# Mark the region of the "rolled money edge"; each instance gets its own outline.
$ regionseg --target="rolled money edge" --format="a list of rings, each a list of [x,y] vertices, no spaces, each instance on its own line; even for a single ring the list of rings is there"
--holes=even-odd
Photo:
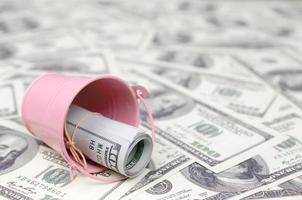
[[[71,105],[66,121],[68,132],[70,137],[76,125],[80,123],[75,134],[75,146],[84,154],[85,158],[115,171],[129,177],[134,177],[142,173],[151,159],[151,156],[153,148],[153,144],[151,136],[138,128],[124,123],[107,118],[102,115],[97,115],[86,109],[75,105]],[[104,158],[103,162],[97,159],[98,147],[100,144],[103,148],[110,151],[103,151],[101,156]],[[89,151],[90,147],[89,139],[93,138],[93,139],[96,144],[95,151]],[[107,154],[113,149],[115,151],[118,145],[119,153],[117,153],[115,157],[110,158],[111,153]],[[112,161],[116,163],[116,167],[110,167],[109,162],[111,165]],[[117,145],[112,147],[111,143]],[[84,121],[80,122],[83,118],[85,117]],[[102,124],[104,125],[97,125]]]
[[[153,145],[151,137],[143,132],[139,132],[137,137],[136,138],[131,144],[127,151],[124,166],[125,175],[129,177],[134,177],[142,173],[145,168],[150,161],[153,148]]]

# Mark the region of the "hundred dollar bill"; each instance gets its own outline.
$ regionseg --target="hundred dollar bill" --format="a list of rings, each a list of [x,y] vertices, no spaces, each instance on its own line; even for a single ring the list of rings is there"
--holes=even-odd
[[[84,51],[79,51],[75,50],[63,51],[59,51],[56,53],[51,53],[44,55],[35,56],[34,58],[22,59],[16,60],[17,64],[22,66],[22,68],[16,70],[10,70],[6,73],[0,76],[1,79],[7,81],[21,81],[26,89],[32,81],[43,73],[51,71],[60,72],[67,74],[74,75],[85,75],[89,76],[94,75],[109,74],[119,74],[119,67],[115,64],[110,51],[105,50],[96,52],[90,51],[82,52]]]
[[[128,190],[122,189],[125,184],[126,186],[131,179],[126,180],[121,186],[118,190],[112,191],[112,193],[107,195],[106,199],[118,199],[123,198],[130,195],[135,195],[139,192],[147,188],[151,185],[156,183],[175,173],[180,169],[188,165],[193,162],[192,158],[184,152],[180,151],[177,147],[173,146],[170,142],[166,140],[159,135],[157,135],[152,155],[151,160],[147,168],[151,171],[145,175],[138,183]]]
[[[236,84],[236,91],[245,86],[239,83],[253,83],[259,85],[259,90],[266,94],[268,96],[262,96],[263,98],[256,99],[252,97],[250,98],[245,98],[253,105],[259,105],[265,111],[260,114],[258,109],[249,109],[251,113],[257,114],[257,118],[264,118],[268,115],[274,115],[275,111],[278,112],[276,109],[284,110],[288,108],[297,109],[296,106],[278,94],[276,95],[274,91],[269,84],[266,83],[263,79],[247,68],[245,63],[235,65],[239,68],[243,68],[251,71],[243,73],[245,74],[249,74],[249,78],[247,75],[244,79],[239,79],[235,75],[233,78],[224,74],[229,72],[234,75],[231,69],[232,65],[226,62],[225,66],[230,66],[224,68],[217,66],[217,70],[211,71],[212,68],[215,69],[215,67],[205,67],[203,71],[195,71],[182,66],[182,68],[177,65],[170,65],[159,63],[153,59],[145,59],[148,61],[138,62],[130,58],[124,59],[122,57],[118,60],[121,60],[123,66],[127,66],[129,68],[134,67],[137,69],[142,69],[146,70],[149,69],[158,74],[165,77],[171,81],[186,88],[191,90],[193,93],[198,90],[197,84],[202,85],[206,81],[198,80],[198,75],[203,75],[207,77],[202,80],[206,80],[210,77],[222,77],[222,80],[236,80],[238,84]],[[213,55],[221,55],[237,60],[237,56],[231,54],[245,55],[249,59],[249,55],[252,53],[258,54],[252,51],[243,49],[230,51],[222,48],[188,48],[182,51],[183,53],[188,52],[187,54],[194,52],[196,53],[201,52],[210,57]],[[223,98],[215,98],[210,101],[225,101],[229,100],[232,105],[236,102],[232,101],[235,99]],[[237,106],[238,111],[246,111],[252,106],[246,106],[241,102],[242,106]],[[273,52],[269,55],[282,51],[273,49],[268,52]],[[290,62],[290,65],[294,65],[295,61],[291,59],[293,61],[286,61],[283,65]],[[207,88],[200,91],[202,94],[209,90],[209,85]],[[207,94],[203,99],[207,99],[211,95]],[[252,88],[245,87],[249,92]],[[207,73],[206,69],[212,72],[211,73]],[[256,63],[258,67],[262,63]],[[272,98],[268,98],[269,94],[271,94]],[[262,102],[267,101],[268,103]],[[278,58],[282,56],[277,56]],[[219,69],[221,70],[219,74]]]
[[[295,46],[299,46],[293,41],[299,41],[301,34],[298,24],[299,14],[295,17],[292,16],[295,11],[293,7],[299,7],[300,3],[294,4],[296,6],[289,6],[288,3],[282,4],[283,2],[262,1],[261,3],[250,1],[241,2],[235,1],[213,2],[199,2],[191,1],[184,3],[181,1],[174,6],[168,6],[176,9],[167,13],[171,14],[163,17],[158,20],[157,27],[153,40],[150,41],[150,45],[157,46],[167,46],[171,45],[188,46],[221,46],[227,48],[237,47],[246,48],[265,48],[275,46],[286,43],[290,43]],[[201,17],[197,21],[193,20],[193,16]],[[275,23],[270,22],[275,21]]]
[[[37,16],[37,14],[29,10],[23,9],[25,10],[21,10],[17,13],[12,14],[10,13],[6,13],[1,15],[1,29],[0,34],[1,38],[9,38],[9,39],[27,36],[31,34],[34,34],[39,31],[46,31],[51,30],[49,29],[55,26],[59,27],[58,26],[62,24],[62,20],[59,19],[54,16],[48,15],[41,15]]]
[[[93,48],[101,49],[108,48],[120,51],[121,50],[139,49],[144,47],[144,40],[148,41],[151,34],[152,30],[147,24],[143,23],[132,23],[128,21],[115,19],[109,15],[101,16],[100,18],[99,13],[97,18],[95,13],[91,14],[91,11],[94,11],[98,8],[93,8],[88,10],[87,10],[82,13],[83,18],[74,17],[73,21],[78,23],[77,29],[75,31],[80,35],[85,38],[89,38],[88,43]],[[123,32],[127,32],[127,34],[120,34]]]
[[[208,100],[224,106],[229,109],[237,113],[250,117],[263,117],[268,111],[276,98],[275,91],[261,81],[255,80],[230,78],[220,74],[215,75],[199,72],[191,72],[184,69],[170,68],[162,66],[159,67],[153,64],[147,63],[139,65],[135,62],[137,61],[127,62],[128,63],[123,62],[122,65],[127,66],[131,66],[132,70],[138,68],[158,75],[186,89],[190,90],[190,92],[201,99],[206,99]]]
[[[288,181],[268,190],[261,191],[254,194],[245,199],[298,199],[302,197],[301,177],[299,177]],[[262,124],[269,126],[277,131],[282,134],[287,134],[293,137],[300,137],[301,139],[300,132],[302,129],[302,121],[301,112],[298,110],[296,110],[297,113],[294,112],[289,114],[281,115],[273,117]],[[302,158],[302,154],[299,154],[295,157]],[[286,145],[293,145],[291,142]]]
[[[222,107],[213,106],[213,104],[193,97],[190,93],[179,89],[174,84],[163,81],[160,77],[150,76],[150,73],[139,72],[134,72],[136,75],[131,79],[143,85],[148,85],[151,94],[148,101],[152,109],[153,115],[156,121],[157,129],[157,134],[176,145],[180,149],[190,154],[196,158],[206,167],[216,172],[222,171],[258,153],[259,150],[270,143],[278,142],[279,138],[275,136],[279,135],[270,129],[268,132],[267,127],[260,124],[255,125],[251,125],[251,121],[247,122],[238,117],[232,115]],[[147,116],[142,110],[143,121],[146,122]],[[149,123],[144,123],[147,127]]]
[[[302,126],[301,125],[302,121],[301,112],[298,111],[300,110],[294,110],[297,112],[293,112],[288,114],[280,114],[271,118],[271,119],[264,122],[263,123],[263,124],[272,128],[282,134],[286,133],[293,136],[299,136],[299,130],[302,130]],[[299,177],[297,178],[289,181],[285,183],[279,185],[278,187],[272,188],[268,190],[258,192],[246,198],[247,199],[271,199],[269,198],[277,199],[281,198],[288,199],[297,199],[301,194],[299,187],[299,182],[300,178]],[[298,155],[299,158],[302,155]]]
[[[222,28],[216,26],[216,24],[211,22],[204,22],[210,25],[206,27],[202,26],[191,26],[192,23],[189,22],[183,18],[175,16],[172,20],[170,19],[161,19],[157,29],[154,34],[153,38],[150,42],[149,46],[153,47],[172,46],[179,46],[183,45],[192,46],[213,46],[226,47],[257,48],[262,48],[275,46],[276,40],[270,35],[264,35],[263,32],[258,29],[251,30],[247,29],[240,29],[242,30],[234,29],[227,29],[228,25],[227,26],[228,21],[224,19],[227,14],[222,17],[212,16],[213,20],[215,20],[219,23],[224,24]],[[229,19],[232,20],[238,20],[243,18],[236,16],[240,19]],[[187,24],[190,24],[188,27]],[[172,26],[169,24],[173,24]]]
[[[90,111],[75,105],[71,105],[66,120],[66,130],[70,137],[73,137],[73,131],[77,129],[76,133],[74,136],[74,142],[76,146],[86,157],[95,162],[124,175],[131,178],[137,176],[143,172],[150,161],[153,147],[151,135],[135,127],[125,124],[100,115],[91,116],[79,125],[79,123],[83,117],[92,114]],[[121,131],[124,135],[121,136]]]
[[[55,31],[39,32],[35,34],[28,36],[20,37],[12,39],[6,39],[0,40],[0,60],[6,60],[20,58],[34,58],[39,55],[43,55],[56,52],[60,50],[63,51],[67,51],[71,49],[83,50],[87,50],[87,44],[83,41],[78,38],[75,34],[73,34],[72,30],[67,29],[63,30],[64,29],[60,29]]]
[[[3,199],[3,198],[11,200],[19,199],[36,200],[60,200],[83,199],[93,199],[98,200],[109,191],[117,187],[121,182],[102,184],[78,173],[74,180],[71,179],[68,163],[57,153],[41,142],[35,139],[28,134],[6,127],[0,122],[0,178],[0,198]],[[109,177],[120,176],[109,170],[95,175],[99,176]],[[136,183],[136,179],[132,179],[133,185],[128,184],[128,189],[132,187]]]
[[[243,66],[249,69],[273,87],[276,91],[280,92],[289,99],[295,104],[302,109],[302,85],[301,81],[302,69],[302,63],[298,61],[289,55],[285,50],[279,48],[273,49],[263,50],[259,52],[252,51],[248,53],[238,53],[238,58],[243,64]]]
[[[227,78],[242,80],[246,81],[249,80],[254,80],[255,78],[254,74],[249,71],[249,70],[242,67],[240,62],[235,59],[232,54],[233,51],[231,50],[220,48],[200,48],[188,47],[184,48],[176,47],[164,47],[160,48],[142,51],[130,51],[118,53],[116,56],[118,61],[126,62],[128,61],[138,63],[142,65],[151,65],[155,67],[167,68],[171,70],[185,70],[192,73],[198,73],[210,75],[222,75]]]
[[[199,187],[195,192],[199,195],[205,195],[206,199],[224,199],[231,196],[238,195],[242,192],[238,192],[238,187],[240,190],[240,184],[246,190],[245,194],[240,196],[246,196],[259,190],[269,184],[271,187],[292,178],[296,174],[287,173],[286,179],[284,176],[284,172],[289,172],[293,171],[296,173],[301,173],[301,151],[302,147],[301,139],[295,138],[295,137],[299,136],[299,130],[301,130],[299,119],[302,119],[297,115],[290,115],[282,118],[284,123],[280,123],[283,121],[277,119],[269,121],[264,125],[274,128],[281,134],[285,132],[290,138],[274,146],[274,147],[271,151],[266,150],[267,154],[259,154],[261,159],[266,158],[265,163],[260,164],[259,166],[265,165],[266,169],[266,174],[261,178],[264,179],[261,184],[254,180],[249,180],[249,174],[243,170],[238,170],[249,164],[246,164],[250,162],[245,162],[238,165],[216,175],[211,178],[205,175],[206,179],[213,180],[220,179],[225,181],[230,180],[224,183],[225,187],[223,191],[213,196],[206,196],[205,194],[210,192],[202,192]],[[179,190],[175,193],[164,193],[171,195],[162,196],[158,196],[157,190],[165,190],[165,188],[168,184],[164,181],[158,184],[158,188],[154,187],[155,193],[150,192],[154,195],[154,199],[164,198],[169,199],[175,199],[188,197],[192,198],[196,197],[201,198],[200,196],[192,196],[192,192],[187,191],[182,187],[182,191]],[[196,171],[192,177],[196,178],[193,180],[201,180]],[[241,178],[236,172],[237,170],[239,174],[242,173],[242,182],[235,180]],[[152,198],[148,196],[135,196],[138,198]],[[274,182],[270,183],[269,178],[274,177]],[[192,191],[193,185],[188,186],[188,190]],[[203,167],[202,168],[212,174],[216,174]],[[284,119],[293,119],[290,123]],[[275,167],[268,164],[279,164]],[[260,169],[257,173],[263,175]],[[177,180],[176,183],[183,182],[182,180]],[[217,186],[222,184],[217,180]],[[283,153],[282,149],[289,149]],[[232,187],[237,188],[235,191],[231,189]],[[270,169],[271,176],[267,174]],[[268,179],[268,183],[265,183],[266,179]],[[275,127],[271,125],[276,123]],[[234,177],[231,178],[232,172]],[[284,128],[288,126],[288,130]],[[251,170],[248,165],[248,170]],[[279,177],[278,173],[282,174]],[[229,181],[234,181],[235,184]],[[275,159],[268,159],[272,157]],[[176,187],[179,186],[175,183]],[[205,173],[201,172],[201,175]],[[247,184],[244,184],[246,180]],[[202,183],[203,181],[198,181]],[[257,158],[258,156],[253,157]],[[281,151],[279,151],[281,147]]]
[[[46,71],[53,71],[65,73],[73,75],[76,74],[76,75],[80,74],[89,75],[93,74],[96,75],[101,74],[118,73],[118,69],[111,57],[111,53],[108,51],[94,51],[96,52],[86,50],[85,52],[81,51],[73,50],[57,52],[56,53],[37,56],[33,58],[28,59],[29,65],[29,70],[40,74]]]
[[[215,173],[196,162],[181,170],[174,175],[146,190],[132,199],[189,199],[219,200],[228,199],[240,199],[261,190],[270,188],[298,176],[302,175],[302,159],[301,155],[302,151],[302,140],[296,138],[290,137],[280,143],[268,148],[257,155],[220,173]]]

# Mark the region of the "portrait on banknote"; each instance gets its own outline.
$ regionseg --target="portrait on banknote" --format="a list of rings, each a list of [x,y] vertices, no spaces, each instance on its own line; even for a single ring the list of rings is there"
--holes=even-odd
[[[13,57],[13,56],[15,52],[15,51],[12,46],[9,46],[5,44],[0,44],[0,60],[5,60],[10,58]]]
[[[0,175],[5,174],[9,172],[17,169],[23,166],[27,163],[34,158],[38,151],[38,145],[37,141],[33,139],[33,138],[27,135],[19,133],[3,127],[0,127]]]
[[[166,45],[170,43],[173,44],[177,43],[178,44],[188,44],[192,42],[194,40],[193,35],[188,32],[187,32],[184,30],[172,30],[174,31],[168,30],[161,30],[161,31],[157,33],[154,37],[152,43],[156,46]]]
[[[273,84],[278,86],[281,90],[286,91],[301,92],[302,90],[302,78],[301,80],[302,73],[302,69],[281,69],[277,70],[273,70],[263,75],[269,79]]]
[[[51,53],[46,55],[40,54],[37,56],[30,58],[30,65],[31,65],[30,69],[36,72],[53,71],[69,73],[78,74],[98,74],[109,73],[112,66],[109,66],[109,62],[104,52],[100,52],[88,53],[82,54],[81,51],[75,51],[69,50],[71,51],[63,51],[58,54]]]
[[[26,16],[20,19],[20,25],[21,23],[25,31],[26,30],[31,30],[38,29],[40,25],[38,20],[34,18],[31,16]]]
[[[193,89],[199,86],[200,82],[202,81],[200,76],[198,74],[188,73],[179,73],[178,71],[174,70],[161,69],[157,69],[153,72],[159,75],[163,76],[170,80],[171,80],[177,84],[181,85],[189,89]]]
[[[158,91],[151,93],[150,97],[148,101],[151,107],[152,107],[153,117],[158,120],[173,119],[183,115],[192,111],[195,105],[195,102],[191,99],[181,95],[173,91]],[[142,110],[143,119],[146,119],[146,113]]]
[[[39,62],[34,65],[36,66],[33,66],[33,69],[38,70],[57,71],[79,71],[84,68],[87,68],[86,64],[72,60],[67,60],[69,61],[62,62],[61,58],[57,58],[57,60],[45,62]]]
[[[186,168],[182,170],[182,174],[190,181],[195,184],[196,184],[205,189],[217,192],[240,192],[244,191],[249,190],[258,186],[261,185],[261,180],[267,177],[264,175],[267,174],[268,169],[265,162],[259,156],[250,159],[238,165],[234,166],[229,169],[217,174],[216,174],[204,167],[197,163],[195,163]]]
[[[179,51],[166,51],[168,52],[163,52],[165,53],[158,58],[158,59],[163,61],[175,63],[180,64],[188,64],[196,67],[203,68],[209,68],[213,65],[213,61],[211,57],[205,54],[196,53]]]
[[[20,15],[22,16],[18,16],[10,18],[11,17],[5,18],[4,16],[0,22],[0,31],[5,34],[11,34],[16,33],[20,31],[25,31],[34,30],[38,28],[39,28],[39,24],[38,20],[30,16],[24,16]]]

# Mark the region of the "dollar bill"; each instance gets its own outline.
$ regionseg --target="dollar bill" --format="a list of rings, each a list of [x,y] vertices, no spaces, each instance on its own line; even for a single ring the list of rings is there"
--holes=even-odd
[[[261,191],[254,194],[246,198],[247,199],[282,199],[280,198],[289,199],[298,199],[301,195],[301,190],[299,187],[299,182],[301,178],[299,177],[296,178],[288,181],[268,190]],[[280,114],[282,115],[272,117],[271,119],[265,122],[263,122],[263,124],[272,128],[282,134],[287,134],[293,136],[299,136],[299,130],[301,130],[301,121],[302,123],[301,112],[295,112],[287,114]],[[301,155],[297,155],[297,157],[301,157]]]
[[[222,105],[231,110],[239,114],[245,115],[247,117],[255,117],[262,118],[269,111],[277,96],[275,91],[261,81],[253,79],[254,80],[244,79],[239,79],[227,77],[221,74],[211,74],[199,72],[191,72],[184,69],[171,68],[162,66],[159,67],[151,63],[137,64],[134,60],[130,62],[123,62],[122,65],[131,66],[132,69],[138,68],[160,76],[163,78],[189,90],[194,95],[202,99],[206,99],[209,101]],[[255,100],[255,96],[259,97],[259,99]]]
[[[146,2],[137,0],[118,1],[112,0],[73,1],[29,0],[25,2],[17,0],[2,0],[0,4],[0,119],[4,119],[5,131],[9,133],[10,139],[0,132],[0,144],[14,150],[7,165],[13,162],[0,177],[0,199],[41,199],[45,200],[72,199],[156,199],[207,199],[241,198],[256,192],[255,198],[300,199],[300,177],[296,178],[300,164],[301,147],[299,134],[301,127],[299,80],[302,48],[301,13],[302,3],[298,1],[238,1],[234,0],[222,1],[205,1],[183,0],[164,1],[156,0]],[[155,115],[158,135],[152,161],[149,166],[151,171],[135,179],[113,184],[99,184],[79,174],[76,180],[69,182],[67,164],[59,155],[39,141],[30,139],[22,134],[25,129],[22,124],[19,109],[13,106],[14,100],[9,89],[1,89],[2,85],[18,82],[21,94],[34,77],[46,71],[57,71],[75,75],[93,75],[114,73],[126,78],[126,71],[119,71],[118,64],[125,69],[140,69],[145,72],[134,77],[130,82],[150,88],[151,96],[148,100]],[[145,113],[142,108],[142,122],[147,131],[150,127]],[[110,170],[98,176],[116,176]],[[287,138],[277,143],[277,134]],[[16,102],[20,106],[21,95],[17,95]],[[25,140],[30,144],[25,151]],[[6,113],[1,117],[1,107]],[[238,135],[247,132],[250,136]],[[227,91],[218,88],[227,87]],[[12,130],[18,128],[19,132]]]
[[[302,175],[302,160],[301,156],[302,146],[301,137],[299,138],[290,137],[280,143],[266,149],[266,150],[251,158],[220,173],[215,173],[196,162],[181,170],[174,175],[146,190],[132,199],[139,199],[143,198],[154,199],[177,199],[181,198],[192,199],[239,199],[250,195],[263,189],[267,189],[298,176]],[[183,184],[178,184],[180,182]]]
[[[252,1],[245,2],[231,1],[226,1],[222,3],[218,2],[197,2],[191,1],[186,4],[180,1],[179,3],[172,7],[173,9],[169,13],[168,17],[160,18],[153,40],[150,41],[150,45],[155,46],[181,45],[200,46],[220,46],[230,48],[234,47],[249,48],[264,48],[277,46],[285,43],[288,45],[298,46],[292,41],[299,41],[300,32],[297,26],[297,17],[283,17],[280,11],[284,10],[288,13],[295,12],[291,6],[285,5],[278,1],[278,3],[274,2],[262,1],[262,6]],[[196,21],[192,21],[192,16],[200,16],[200,20]],[[294,4],[299,7],[300,3]],[[237,12],[232,12],[235,8]],[[275,23],[270,22],[275,21]]]
[[[243,197],[260,190],[265,187],[267,188],[290,179],[300,173],[301,173],[301,159],[299,155],[301,154],[301,140],[297,139],[297,130],[300,130],[297,122],[295,128],[286,131],[286,133],[290,138],[285,140],[271,148],[267,149],[262,153],[236,166],[232,167],[228,170],[218,173],[218,177],[222,176],[221,179],[230,181],[223,184],[227,187],[219,190],[221,183],[217,182],[217,191],[212,188],[210,192],[206,190],[203,194],[209,199],[223,199],[231,197],[239,198],[239,194]],[[180,179],[179,174],[184,174],[180,172],[172,176],[173,177],[179,177],[174,180],[174,184],[176,188],[175,193],[171,192],[165,196],[169,191],[169,190],[162,196],[158,196],[157,192],[155,191],[154,198],[155,199],[164,198],[168,199],[189,198],[201,198],[202,191],[201,188],[197,188],[191,184],[183,184],[188,185],[187,189],[175,183],[184,182],[184,180]],[[200,173],[198,172],[190,177],[195,177],[195,180],[203,179],[203,174],[217,174],[198,163],[190,165],[193,167],[202,168]],[[247,174],[250,172],[240,169],[246,167],[249,171],[252,167],[254,163],[261,163],[259,174],[263,175],[258,181],[253,175]],[[159,191],[169,184],[166,184],[164,180],[163,182],[158,183]],[[138,198],[153,198],[145,195],[132,197],[133,199]],[[233,179],[240,179],[240,175],[236,174],[236,170],[239,174],[242,173],[242,182]],[[209,179],[211,180],[220,179],[215,176]],[[288,173],[284,178],[284,173],[288,171],[294,173]],[[281,135],[282,130],[276,129]],[[260,172],[264,168],[266,172]],[[203,186],[203,188],[209,189],[207,186]],[[217,193],[209,193],[213,190]],[[276,164],[276,166],[268,165],[270,164]],[[232,190],[232,188],[237,188],[237,190]],[[201,177],[200,177],[196,174],[201,174]],[[255,180],[249,180],[250,177]],[[184,168],[189,170],[190,167]],[[235,182],[234,186],[231,181]],[[268,126],[268,122],[264,125]],[[203,173],[203,171],[207,171],[207,173]],[[172,183],[170,179],[166,179]],[[245,185],[245,181],[249,182]],[[241,185],[242,189],[237,185]],[[155,186],[154,191],[157,190]],[[258,164],[254,165],[258,167]],[[207,175],[204,179],[207,179]],[[197,186],[201,182],[200,180]],[[191,189],[195,187],[195,190]],[[154,189],[150,189],[149,192]],[[212,194],[210,195],[205,195],[206,194]]]
[[[78,37],[74,34],[72,30],[64,28],[66,29],[55,30],[57,31],[38,32],[35,34],[29,36],[25,36],[16,38],[7,39],[0,40],[0,56],[1,60],[7,60],[21,58],[33,58],[39,55],[44,55],[55,52],[60,50],[65,51],[77,49],[78,50],[87,50],[87,44],[82,40],[78,39]]]
[[[210,75],[222,75],[227,78],[229,78],[247,81],[248,80],[255,80],[255,76],[249,70],[242,67],[240,62],[239,62],[232,56],[233,50],[231,49],[215,48],[211,47],[207,48],[185,47],[186,48],[174,47],[161,47],[163,48],[148,49],[141,51],[136,51],[118,52],[116,55],[118,61],[126,62],[128,61],[138,63],[140,63],[142,66],[147,65],[147,66],[151,65],[155,67],[167,68],[171,70],[185,70],[192,73],[198,73]],[[130,62],[128,66],[131,66]]]
[[[102,49],[105,47],[120,51],[123,50],[135,49],[144,47],[144,40],[148,40],[150,36],[151,32],[150,28],[145,24],[138,24],[132,23],[128,21],[119,21],[108,16],[103,16],[96,18],[90,18],[87,22],[87,18],[84,22],[82,18],[79,22],[79,28],[75,31],[83,37],[91,38],[88,42],[92,48]],[[126,36],[125,34],[119,34],[122,32],[127,32]],[[83,13],[87,17],[87,13]],[[116,32],[112,32],[113,29]]]
[[[157,122],[157,134],[160,135],[177,146],[182,150],[190,154],[199,160],[206,167],[216,172],[222,171],[232,166],[237,162],[238,163],[256,154],[258,150],[272,142],[273,143],[278,141],[277,133],[270,129],[270,130],[260,124],[256,125],[252,125],[239,118],[230,114],[222,107],[217,108],[208,102],[202,101],[198,98],[195,98],[188,92],[183,91],[164,81],[159,77],[151,77],[149,73],[141,72],[132,72],[137,74],[131,79],[144,85],[150,85],[151,97],[147,100],[152,108],[153,115]],[[143,121],[146,121],[146,115],[142,111]],[[233,146],[234,142],[236,140],[236,149]],[[149,123],[144,123],[147,127]]]
[[[191,47],[176,51],[175,48],[169,48],[165,51],[156,50],[151,52],[151,57],[141,55],[137,61],[131,56],[123,56],[118,57],[123,66],[127,66],[129,68],[143,69],[145,70],[149,69],[163,77],[186,88],[191,90],[193,93],[197,89],[193,86],[198,84],[196,76],[201,75],[209,77],[218,76],[230,80],[236,80],[241,83],[246,82],[256,82],[262,87],[258,90],[269,91],[264,93],[267,95],[271,94],[274,95],[270,103],[259,102],[260,106],[264,106],[262,110],[265,110],[261,114],[255,110],[254,114],[259,118],[263,118],[267,115],[274,114],[275,110],[283,101],[284,103],[281,109],[292,107],[292,109],[297,109],[295,105],[287,100],[288,95],[282,95],[286,98],[279,96],[279,89],[271,88],[273,86],[267,83],[268,78],[259,76],[254,70],[250,68],[248,63],[253,59],[250,55],[254,54],[256,59],[261,60],[260,56],[265,56],[262,52],[260,53],[252,50],[236,49],[230,50],[223,48],[193,48]],[[229,68],[233,68],[233,62],[229,62],[225,61],[225,66],[221,68],[219,64],[213,64],[201,69],[196,70],[189,68],[191,64],[190,59],[184,59],[187,56],[183,56],[182,62],[178,61],[177,56],[178,54],[192,56],[197,64],[199,60],[193,55],[198,54],[206,56],[210,58],[218,55],[222,55],[230,59],[237,60],[242,64],[236,64],[233,71],[238,71],[238,76]],[[274,49],[266,49],[262,51],[267,53],[267,58],[275,54],[276,58],[271,60],[281,59],[283,55],[288,57],[279,66],[289,64],[297,67],[297,61],[292,56],[288,56],[288,49],[282,48],[283,49],[278,48]],[[154,59],[161,59],[161,57],[167,50],[176,52],[172,53],[171,60],[172,65],[169,63],[164,63]],[[250,107],[242,106],[243,107],[238,106],[239,111],[245,111]],[[257,105],[257,103],[252,96],[249,100],[253,105]],[[255,59],[254,64],[256,66],[261,66],[265,64],[257,61],[257,64]],[[226,98],[216,98],[211,101],[219,101],[216,99],[222,99],[222,101],[227,101]],[[244,84],[236,84],[237,91],[239,89],[238,85],[242,86]],[[208,86],[206,91],[202,90],[201,93],[210,90]],[[190,76],[196,77],[189,79],[184,77],[192,77]],[[183,63],[182,68],[178,62]],[[244,71],[236,69],[244,68]],[[260,98],[265,99],[269,102],[268,98]],[[144,61],[139,61],[142,57]],[[232,104],[235,101],[230,100]],[[149,54],[147,50],[145,54]],[[208,95],[203,99],[207,99]],[[271,69],[275,68],[272,65]],[[225,72],[222,75],[221,71]],[[153,54],[157,55],[152,57]],[[174,60],[179,62],[172,61]]]
[[[101,115],[96,116],[92,116],[87,120],[79,125],[78,123],[81,121],[82,117],[92,114],[90,111],[75,105],[71,105],[66,120],[66,130],[70,137],[73,137],[73,132],[76,128],[76,134],[74,137],[74,143],[86,157],[97,163],[124,175],[130,177],[135,177],[143,172],[150,161],[153,147],[151,135],[133,126],[116,121]],[[124,136],[119,135],[123,131]]]
[[[165,178],[165,177],[175,173],[180,169],[188,165],[193,162],[191,156],[186,154],[186,153],[181,151],[163,138],[158,135],[156,139],[150,163],[147,167],[150,171],[150,172],[146,174],[143,178],[132,187],[128,190],[120,189],[128,185],[128,182],[133,181],[130,179],[126,180],[118,189],[111,192],[105,199],[118,199],[127,197],[130,195],[135,195],[139,192],[147,188],[151,185],[155,183],[159,182]],[[142,129],[147,131],[147,129],[142,128]]]
[[[38,74],[48,71],[53,71],[65,73],[73,75],[89,75],[93,74],[93,75],[114,73],[118,73],[118,68],[114,64],[109,51],[99,51],[95,52],[86,50],[84,54],[82,51],[71,50],[69,51],[64,51],[59,54],[56,53],[37,56],[28,60],[29,64],[29,70]]]
[[[37,17],[37,14],[35,14],[30,10],[23,9],[16,13],[2,13],[0,22],[1,24],[0,32],[1,38],[7,38],[11,39],[14,38],[23,37],[27,35],[35,34],[37,32],[43,31],[47,31],[51,28],[55,26],[61,26],[59,25],[63,22],[54,16],[50,15],[46,15]]]
[[[35,139],[28,134],[3,126],[3,122],[1,122],[0,129],[0,174],[1,178],[0,183],[0,195],[1,199],[26,199],[43,200],[50,199],[54,200],[77,199],[82,199],[86,198],[99,200],[98,199],[109,191],[117,187],[122,183],[118,182],[107,184],[101,184],[80,174],[78,174],[74,180],[71,179],[69,165],[60,155],[40,141]],[[110,177],[119,176],[119,175],[109,170],[95,175],[97,176]],[[133,186],[136,183],[135,179],[132,179]],[[128,183],[128,189],[132,186]],[[85,193],[82,192],[85,187]]]
[[[260,52],[262,53],[251,51],[253,52],[248,53],[249,55],[242,53],[238,55],[238,59],[241,60],[244,65],[243,66],[249,69],[273,87],[277,91],[281,93],[289,99],[296,105],[301,108],[302,103],[301,98],[301,89],[300,78],[302,70],[301,63],[294,59],[289,55],[282,49],[279,48],[275,49],[264,50]]]

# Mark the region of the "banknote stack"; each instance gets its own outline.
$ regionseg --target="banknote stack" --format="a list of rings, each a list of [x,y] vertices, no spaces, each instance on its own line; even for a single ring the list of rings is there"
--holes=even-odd
[[[171,0],[167,1],[115,0],[1,0],[0,6],[0,200],[139,200],[143,199],[160,200],[287,199],[302,199],[302,2],[293,0],[286,1],[278,0],[239,1],[235,0]],[[152,94],[148,99],[155,119],[157,136],[150,162],[144,172],[137,177],[113,183],[100,183],[78,173],[76,178],[71,180],[68,165],[60,155],[26,130],[21,119],[21,102],[26,88],[34,78],[48,71],[55,71],[67,74],[97,76],[104,74],[114,74],[133,84],[146,85]],[[151,133],[147,114],[141,109],[141,130]],[[112,177],[120,175],[110,170],[94,175]]]

